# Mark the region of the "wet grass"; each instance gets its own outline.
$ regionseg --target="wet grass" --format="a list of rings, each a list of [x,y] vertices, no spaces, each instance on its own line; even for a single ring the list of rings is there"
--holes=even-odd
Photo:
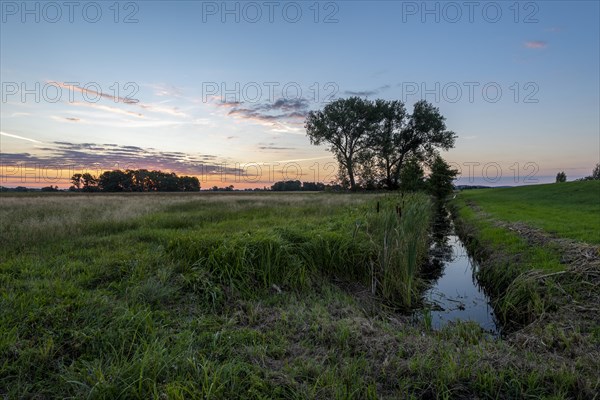
[[[390,304],[412,299],[419,280],[418,262],[428,221],[427,198],[416,196],[403,207],[403,220],[396,219],[396,198],[377,195],[279,194],[213,194],[192,195],[76,196],[1,196],[0,201],[0,239],[0,398],[220,398],[512,398],[527,397],[590,398],[598,387],[589,360],[554,356],[505,341],[494,341],[473,324],[457,324],[435,333],[388,308]],[[566,336],[559,343],[573,347],[572,336]],[[381,214],[374,213],[376,201],[381,201]],[[550,328],[545,337],[559,337]],[[391,262],[379,262],[385,252]],[[378,282],[374,296],[371,291],[374,279]]]

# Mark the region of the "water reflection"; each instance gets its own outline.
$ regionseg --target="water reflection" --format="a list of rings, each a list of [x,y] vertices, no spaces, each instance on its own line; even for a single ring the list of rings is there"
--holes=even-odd
[[[488,298],[483,289],[476,280],[477,263],[469,256],[465,247],[455,233],[453,224],[447,213],[441,213],[436,217],[432,241],[430,263],[426,270],[426,277],[432,286],[424,293],[425,301],[431,309],[432,328],[439,329],[450,321],[459,320],[468,320],[477,322],[483,329],[495,335],[499,335],[499,328]]]

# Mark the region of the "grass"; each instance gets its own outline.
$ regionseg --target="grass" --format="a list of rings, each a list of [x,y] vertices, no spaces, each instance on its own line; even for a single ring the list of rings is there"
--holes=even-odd
[[[460,193],[454,203],[457,225],[469,248],[473,250],[482,264],[478,274],[480,281],[493,296],[496,313],[510,331],[515,331],[531,340],[574,353],[597,352],[597,327],[600,320],[600,311],[597,307],[600,296],[600,249],[597,244],[600,227],[600,182],[589,181],[504,189],[477,190]]]
[[[472,201],[496,219],[514,222],[520,221],[541,229],[553,235],[596,244],[600,244],[600,181],[584,181],[555,184],[551,184],[489,190],[474,190],[461,193],[461,197],[465,202]]]
[[[550,353],[509,341],[493,341],[473,324],[457,324],[437,332],[412,323],[412,318],[389,309],[388,302],[403,302],[407,293],[412,303],[419,286],[418,267],[428,220],[426,199],[420,195],[406,201],[400,220],[395,212],[396,197],[378,195],[312,194],[200,194],[166,195],[3,195],[0,200],[0,398],[218,398],[446,398],[455,397],[508,398],[528,397],[591,398],[598,387],[592,353],[575,357]],[[547,328],[543,339],[573,349],[573,335],[559,336],[560,329]],[[375,297],[370,289],[375,276],[378,283]],[[393,255],[388,263],[380,262],[383,253]],[[377,200],[382,204],[380,215],[374,212]]]
[[[380,285],[384,299],[398,300],[401,305],[409,309],[420,294],[417,285],[420,266],[427,252],[428,237],[432,205],[428,198],[421,194],[413,194],[404,198],[401,204],[388,201],[383,203],[382,213],[371,213],[368,223],[368,232],[372,242],[378,253],[376,259],[372,266],[372,287],[373,291]]]

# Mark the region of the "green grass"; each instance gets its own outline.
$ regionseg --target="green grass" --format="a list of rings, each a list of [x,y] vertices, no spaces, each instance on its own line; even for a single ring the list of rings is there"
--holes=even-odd
[[[396,196],[328,194],[202,194],[188,195],[96,195],[0,196],[0,398],[167,398],[171,399],[286,398],[446,398],[455,397],[504,398],[537,397],[590,398],[598,384],[592,354],[569,358],[490,339],[476,326],[461,323],[436,332],[411,323],[412,318],[389,310],[387,301],[402,301],[404,289],[418,287],[418,262],[424,230],[428,223],[426,198],[418,196],[406,201],[401,221],[395,215]],[[398,244],[388,248],[394,263],[379,263],[385,237]],[[373,276],[372,261],[383,266],[374,276],[382,283],[375,297],[370,292]],[[548,328],[544,341],[556,338],[560,334]],[[382,212],[374,216],[375,202],[382,203]],[[380,218],[388,219],[387,228],[381,229]],[[385,303],[384,286],[392,288]],[[559,343],[571,343],[568,336]]]
[[[573,182],[498,189],[473,190],[461,192],[461,198],[465,201],[471,201],[481,207],[495,219],[515,222],[519,221],[544,230],[558,236],[596,244],[600,244],[600,181],[584,181],[582,182]]]
[[[469,247],[485,266],[478,273],[479,279],[493,296],[497,315],[513,329],[536,320],[542,316],[559,308],[567,301],[573,302],[582,299],[581,293],[588,293],[587,287],[595,285],[581,279],[565,284],[544,276],[573,276],[573,268],[568,269],[563,261],[565,248],[571,246],[560,239],[576,240],[594,245],[599,243],[600,221],[600,181],[587,181],[513,188],[472,190],[461,192],[453,203],[454,211],[458,218],[457,225]],[[562,297],[568,293],[569,300]]]

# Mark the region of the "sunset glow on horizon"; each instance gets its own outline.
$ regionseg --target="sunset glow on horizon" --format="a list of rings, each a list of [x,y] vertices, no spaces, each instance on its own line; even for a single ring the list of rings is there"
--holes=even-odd
[[[237,189],[270,187],[275,181],[288,180],[331,182],[337,178],[337,162],[325,146],[311,146],[303,125],[308,111],[321,109],[332,100],[353,96],[403,101],[409,111],[420,98],[431,102],[446,118],[446,126],[458,135],[455,148],[441,155],[462,173],[457,184],[516,185],[553,182],[557,171],[565,171],[569,181],[589,174],[600,158],[599,2],[474,2],[470,8],[459,2],[194,2],[190,1],[114,2],[2,2],[0,35],[1,62],[0,163],[1,186],[40,187],[50,185],[68,188],[71,175],[78,172],[100,173],[111,169],[154,169],[199,177],[203,189],[233,185]]]

